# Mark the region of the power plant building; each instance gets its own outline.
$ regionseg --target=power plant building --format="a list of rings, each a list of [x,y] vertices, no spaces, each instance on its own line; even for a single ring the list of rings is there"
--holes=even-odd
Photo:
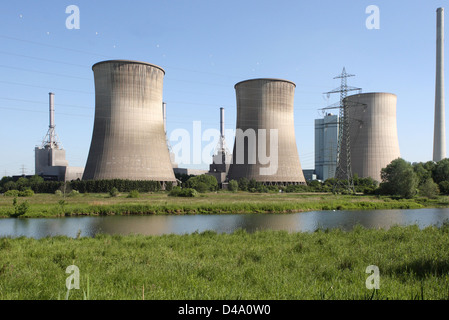
[[[269,79],[265,78],[248,80],[240,82],[235,85],[237,105],[237,112],[236,135],[232,156],[232,161],[228,174],[228,180],[237,180],[241,178],[254,179],[265,184],[285,185],[290,184],[305,184],[306,182],[302,171],[297,149],[294,126],[294,94],[296,85],[290,81],[278,79]]]
[[[82,177],[84,168],[80,167],[69,167],[68,161],[66,159],[66,152],[62,147],[55,130],[55,122],[54,93],[49,92],[49,128],[41,146],[35,148],[35,174],[41,176],[46,180],[69,181],[83,178]]]
[[[321,119],[315,119],[315,173],[318,180],[324,181],[330,178],[334,178],[336,173],[337,165],[338,139],[338,115],[335,115],[328,113]]]
[[[95,117],[91,145],[84,173],[83,180],[119,179],[159,181],[162,185],[166,182],[176,182],[171,161],[164,128],[164,120],[162,103],[163,80],[165,72],[162,68],[145,62],[122,60],[109,60],[94,64],[92,68],[95,82]]]
[[[345,111],[344,116],[349,118],[350,158],[352,170],[352,175],[356,174],[361,178],[370,177],[377,181],[381,182],[381,169],[384,168],[394,160],[400,157],[400,153],[397,130],[396,115],[396,110],[397,96],[390,93],[364,93],[349,96],[344,99]],[[346,163],[347,159],[346,148],[343,148],[339,156],[342,163]]]
[[[229,151],[226,145],[225,137],[224,120],[224,108],[220,108],[220,135],[219,142],[212,158],[212,163],[209,167],[209,171],[208,174],[213,176],[216,178],[219,185],[223,186],[223,183],[227,180],[227,176],[232,159],[232,155]]]

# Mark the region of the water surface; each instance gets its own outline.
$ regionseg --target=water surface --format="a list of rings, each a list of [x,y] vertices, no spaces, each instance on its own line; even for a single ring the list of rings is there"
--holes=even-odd
[[[320,228],[325,229],[340,228],[347,231],[358,225],[368,228],[379,228],[388,229],[396,225],[417,225],[421,228],[433,225],[441,226],[445,221],[449,221],[449,208],[430,209],[342,211],[317,211],[288,214],[253,214],[231,215],[156,215],[134,216],[101,216],[50,218],[22,219],[0,219],[0,237],[16,237],[23,236],[37,238],[60,235],[76,237],[79,231],[82,236],[92,237],[99,233],[127,235],[132,234],[152,235],[175,234],[186,234],[210,230],[220,233],[231,233],[238,229],[243,229],[250,233],[259,230],[284,230],[290,232],[312,232]]]

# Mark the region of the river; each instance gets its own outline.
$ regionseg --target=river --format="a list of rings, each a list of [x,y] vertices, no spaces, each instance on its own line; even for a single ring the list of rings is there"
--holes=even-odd
[[[417,225],[420,229],[431,225],[440,226],[445,222],[449,222],[449,208],[428,208],[424,209],[356,211],[317,211],[288,214],[253,214],[231,215],[157,215],[135,216],[99,216],[25,219],[0,219],[0,237],[17,237],[24,236],[37,239],[49,236],[64,235],[70,237],[83,236],[92,237],[99,233],[128,235],[133,234],[152,235],[175,234],[186,234],[210,230],[220,233],[230,233],[238,229],[243,229],[250,233],[259,230],[284,230],[290,232],[312,232],[318,229],[327,229],[338,228],[347,231],[358,225],[368,228],[379,228],[388,229],[396,225]]]

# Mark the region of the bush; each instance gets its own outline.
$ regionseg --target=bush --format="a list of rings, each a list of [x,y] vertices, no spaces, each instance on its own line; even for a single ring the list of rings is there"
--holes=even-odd
[[[240,178],[238,181],[238,189],[242,191],[248,191],[249,180],[246,178]]]
[[[10,213],[10,216],[16,218],[21,216],[25,214],[28,210],[30,206],[28,202],[29,201],[25,201],[20,204],[18,204],[16,196],[13,201],[14,211],[13,213]]]
[[[5,192],[4,195],[10,197],[18,197],[19,195],[19,191],[17,190],[9,190]]]
[[[57,190],[53,193],[57,196],[62,196],[62,191],[58,189],[59,190]]]
[[[74,197],[79,195],[80,194],[79,191],[75,190],[72,190],[69,195],[69,196]]]
[[[177,186],[176,186],[170,191],[169,196],[184,197],[194,197],[198,196],[198,192],[195,189],[191,188],[181,188]]]
[[[26,189],[22,191],[19,191],[18,196],[21,197],[31,197],[35,195],[33,194],[35,194],[33,190],[29,189]]]
[[[200,192],[214,191],[218,190],[218,184],[217,179],[213,176],[205,174],[197,176],[188,179],[184,186],[187,188],[191,188],[196,190]]]
[[[131,190],[127,197],[130,198],[138,198],[139,196],[139,192],[136,190]]]
[[[194,197],[198,196],[198,192],[195,189],[191,188],[185,188],[183,189],[182,189],[178,196],[183,197]]]
[[[204,193],[210,190],[209,186],[206,183],[202,182],[198,182],[195,188],[195,190],[201,193]]]
[[[235,180],[231,180],[230,182],[229,180],[228,189],[229,191],[236,192],[238,191],[238,186],[239,188],[238,182]]]
[[[178,196],[181,191],[182,191],[181,187],[177,186],[176,186],[174,187],[173,187],[171,191],[170,191],[168,195],[171,196]]]
[[[110,197],[117,197],[119,194],[119,192],[117,188],[115,187],[114,187],[110,189],[109,192]]]
[[[429,199],[436,198],[439,193],[438,185],[434,182],[432,178],[428,178],[419,188],[419,194],[422,196],[429,198]]]

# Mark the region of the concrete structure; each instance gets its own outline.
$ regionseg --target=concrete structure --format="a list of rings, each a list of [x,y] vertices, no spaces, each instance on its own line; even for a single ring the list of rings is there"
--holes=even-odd
[[[315,119],[315,171],[317,179],[324,181],[330,178],[334,178],[336,173],[337,165],[338,139],[338,115],[334,115],[330,113],[325,115],[323,119]]]
[[[360,178],[370,177],[377,181],[381,182],[381,169],[384,168],[394,160],[400,157],[396,118],[396,107],[397,99],[396,95],[389,93],[366,93],[348,96],[344,101],[346,108],[345,115],[349,120],[349,133],[352,170],[352,175],[357,174]],[[343,149],[340,155],[343,163],[345,163],[346,155],[345,149]]]
[[[251,179],[267,184],[276,184],[281,185],[306,183],[301,167],[296,144],[294,125],[294,93],[296,85],[290,81],[278,79],[253,79],[237,83],[235,86],[237,102],[237,110],[236,137],[233,152],[233,161],[229,169],[228,180],[244,178]]]
[[[35,174],[41,176],[46,180],[67,181],[81,179],[83,174],[84,168],[80,167],[69,167],[68,161],[66,159],[66,152],[62,147],[55,130],[55,118],[54,114],[55,110],[54,105],[54,93],[49,92],[49,128],[41,146],[35,148]]]
[[[445,112],[444,89],[444,8],[437,8],[437,26],[436,49],[436,78],[435,98],[434,133],[433,161],[437,162],[447,157],[446,156],[445,122]]]
[[[182,174],[195,176],[205,174],[209,173],[208,172],[208,170],[200,169],[182,168],[173,168],[174,173],[177,174]]]
[[[171,145],[170,145],[167,133],[166,124],[166,104],[164,101],[162,104],[163,119],[164,125],[164,131],[165,133],[167,146],[169,150],[169,154],[171,163],[173,168],[178,168],[178,164],[176,163],[176,159],[175,155],[172,151]]]
[[[209,167],[209,174],[213,176],[217,179],[219,186],[222,186],[226,180],[230,165],[232,161],[232,155],[229,151],[226,145],[225,137],[224,120],[224,108],[220,108],[220,137],[219,142],[213,156],[212,163]]]
[[[96,102],[95,109],[95,119],[91,144],[83,179],[88,180],[113,179],[150,180],[162,182],[176,181],[170,159],[169,151],[167,145],[162,110],[162,98],[163,80],[165,72],[162,68],[148,63],[128,60],[110,60],[94,64],[92,68],[94,73]]]

